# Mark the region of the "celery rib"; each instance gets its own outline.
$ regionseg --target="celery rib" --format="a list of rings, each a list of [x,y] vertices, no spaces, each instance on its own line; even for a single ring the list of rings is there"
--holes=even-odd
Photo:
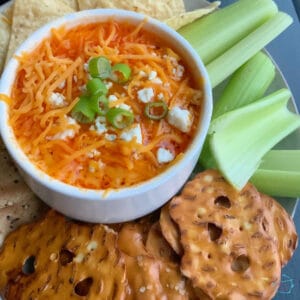
[[[282,12],[278,12],[277,14],[268,20],[247,36],[241,40],[228,50],[214,60],[206,66],[213,87],[217,86],[220,83],[230,75],[255,54],[262,49],[288,27],[292,22],[292,18],[288,15]]]
[[[287,109],[287,102],[291,95],[288,89],[282,89],[260,100],[246,106],[227,113],[213,120],[210,127],[209,134],[210,147],[215,160],[219,169],[230,183],[238,189],[242,188],[250,178],[258,167],[261,159],[273,146],[290,133],[300,126],[300,117]]]
[[[188,41],[198,53],[205,65],[209,63],[251,32],[271,17],[275,15],[278,11],[276,4],[271,0],[240,0],[231,5],[230,5],[196,21],[179,29],[179,33]]]
[[[214,106],[213,119],[227,112],[249,104],[262,97],[274,79],[275,75],[275,66],[269,57],[265,53],[259,52],[251,58],[232,75],[221,96],[216,102]]]

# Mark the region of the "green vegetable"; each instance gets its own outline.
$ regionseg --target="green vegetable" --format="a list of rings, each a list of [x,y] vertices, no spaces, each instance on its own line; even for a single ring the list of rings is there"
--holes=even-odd
[[[111,78],[113,81],[123,83],[128,81],[130,77],[131,73],[131,69],[130,68],[127,64],[119,63],[113,66],[111,70]]]
[[[250,180],[261,192],[274,196],[291,197],[300,197],[300,150],[271,150],[264,156],[260,165]]]
[[[203,60],[204,64],[208,64],[230,48],[235,44],[242,39],[277,13],[278,10],[276,4],[270,0],[240,0],[231,5],[216,11],[209,15],[201,18],[179,29],[179,33],[188,41],[198,53]],[[219,68],[220,74],[223,70]],[[239,57],[233,58],[239,60]]]
[[[209,131],[209,139],[210,147],[218,168],[232,185],[238,189],[242,188],[254,173],[258,166],[262,157],[278,142],[298,127],[300,126],[300,117],[287,109],[286,105],[291,94],[287,89],[282,89],[260,100],[248,105],[225,114],[212,121]]]
[[[133,123],[134,117],[133,113],[131,111],[124,109],[115,107],[108,110],[106,117],[109,123],[113,125],[116,128],[121,129],[125,128],[129,126]]]
[[[108,78],[111,76],[111,66],[110,62],[107,58],[103,56],[98,56],[100,57],[95,57],[91,59],[90,60],[88,66],[88,70],[91,76],[95,78],[107,79]]]
[[[255,54],[264,47],[276,37],[289,26],[292,22],[292,18],[288,15],[282,12],[279,12],[252,32],[214,60],[207,65],[206,65],[209,76],[211,81],[212,87],[215,87],[230,75]]]
[[[152,120],[160,120],[164,118],[167,114],[168,112],[168,108],[165,102],[163,101],[156,101],[154,102],[150,102],[146,104],[144,112],[147,117]]]
[[[273,80],[275,76],[275,67],[269,57],[265,53],[259,52],[251,58],[234,73],[231,77],[220,97],[215,103],[212,117],[213,119],[227,112],[251,103],[252,102],[259,99],[263,96]]]
[[[88,92],[93,95],[99,94],[103,94],[106,95],[108,91],[106,86],[102,81],[100,78],[93,78],[87,82],[86,87]]]
[[[97,114],[103,116],[108,112],[109,108],[109,102],[105,95],[103,95],[100,93],[101,94],[94,95],[88,100],[88,104],[92,111],[93,111]]]
[[[96,113],[94,109],[90,106],[89,105],[89,97],[85,96],[80,96],[80,98],[76,105],[74,107],[71,112],[71,116],[77,121],[81,123],[89,123],[93,122]]]

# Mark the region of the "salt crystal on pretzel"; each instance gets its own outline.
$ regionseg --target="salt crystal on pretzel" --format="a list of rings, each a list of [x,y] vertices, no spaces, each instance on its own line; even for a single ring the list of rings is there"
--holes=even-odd
[[[37,222],[22,226],[7,237],[0,255],[0,290],[6,288],[5,299],[72,299],[77,299],[81,296],[91,299],[125,299],[127,288],[126,273],[123,254],[116,248],[117,237],[116,233],[102,225],[86,225],[69,221],[55,211],[50,211],[43,219]],[[24,262],[31,260],[31,267],[24,270]]]
[[[249,184],[240,192],[231,187],[217,171],[209,170],[197,175],[192,181],[188,182],[182,191],[181,195],[172,199],[169,210],[171,218],[177,223],[180,229],[181,242],[184,252],[181,262],[181,270],[183,274],[192,280],[194,287],[200,288],[209,296],[214,299],[271,299],[275,294],[280,282],[281,266],[280,259],[277,248],[272,238],[264,231],[262,222],[265,215],[269,214],[263,205],[259,194],[253,185]]]

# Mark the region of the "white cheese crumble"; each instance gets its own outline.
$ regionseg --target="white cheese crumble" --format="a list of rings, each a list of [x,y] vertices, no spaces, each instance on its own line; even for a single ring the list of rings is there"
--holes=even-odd
[[[100,155],[100,152],[96,149],[94,149],[92,150],[87,153],[87,155],[89,158],[93,158]]]
[[[163,100],[164,98],[164,97],[163,93],[159,93],[157,96],[157,97],[159,100]]]
[[[67,119],[67,121],[69,125],[78,125],[77,121],[73,118],[68,116],[66,117]]]
[[[63,89],[64,88],[66,84],[66,80],[65,80],[61,82],[58,86],[59,89]]]
[[[148,77],[149,80],[151,81],[157,77],[157,72],[152,70],[149,74]]]
[[[73,80],[76,84],[78,80],[78,77],[75,75],[73,76]]]
[[[109,95],[108,98],[109,102],[113,102],[118,100],[117,96],[116,96],[112,94],[113,95]]]
[[[119,104],[121,105],[117,105],[117,107],[125,110],[132,111],[132,110],[131,106],[128,105],[124,103]]]
[[[89,64],[88,63],[84,63],[83,67],[86,72],[88,72],[89,68],[88,69]]]
[[[155,78],[151,81],[156,84],[162,84],[163,83],[161,79],[158,77]]]
[[[113,141],[116,140],[117,136],[118,135],[112,134],[105,134],[105,139],[109,141]]]
[[[65,100],[65,96],[63,94],[54,92],[50,95],[49,100],[51,104],[52,105],[56,107],[66,106],[64,105],[66,105]]]
[[[167,163],[173,160],[174,158],[174,154],[170,151],[167,149],[163,148],[159,148],[157,152],[157,159],[159,163]]]
[[[192,123],[192,119],[191,114],[188,110],[184,109],[179,108],[181,107],[176,106],[171,109],[170,109],[168,113],[167,118],[169,124],[175,127],[181,131],[186,133],[190,131]]]
[[[120,136],[120,138],[126,141],[130,141],[134,138],[136,138],[136,142],[140,144],[142,144],[142,134],[140,124],[138,124],[133,126],[129,129],[127,129],[122,132]]]
[[[142,70],[141,71],[140,69],[139,74],[141,77],[145,77],[148,75]]]
[[[183,75],[185,70],[184,66],[183,66],[179,64],[172,70],[174,71],[172,71],[174,76],[177,78],[181,78]]]
[[[98,116],[95,120],[95,128],[98,135],[100,135],[106,132],[107,130],[106,123],[105,125],[106,120],[105,117]]]
[[[104,82],[105,85],[108,90],[113,86],[113,83],[109,81],[110,82]]]
[[[150,102],[154,95],[154,92],[152,88],[145,88],[140,90],[139,90],[137,94],[138,94],[138,98],[141,102],[146,103]]]
[[[50,138],[53,140],[66,140],[68,138],[72,139],[72,137],[73,139],[76,133],[74,129],[67,129],[67,130],[60,132],[56,134],[52,137]]]

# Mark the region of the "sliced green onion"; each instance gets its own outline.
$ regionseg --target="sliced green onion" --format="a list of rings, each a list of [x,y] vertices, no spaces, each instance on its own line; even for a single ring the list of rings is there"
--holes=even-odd
[[[110,109],[109,109],[106,115],[107,121],[115,127],[115,128],[122,129],[127,127],[133,123],[134,117],[133,113],[131,111],[124,109],[115,107]]]
[[[154,102],[150,102],[146,104],[144,112],[147,117],[152,120],[160,120],[164,118],[167,114],[168,112],[168,108],[165,102],[163,101],[156,101]]]
[[[101,94],[99,93],[106,95],[108,91],[106,86],[102,81],[100,78],[92,78],[92,79],[88,81],[86,85],[87,91],[91,93],[92,95]]]
[[[109,108],[109,102],[106,96],[101,94],[96,94],[98,95],[93,95],[89,100],[89,107],[95,112],[99,115],[104,116],[107,112]]]
[[[111,74],[111,66],[110,62],[106,57],[100,56],[99,57],[95,57],[90,60],[88,65],[88,69],[91,76],[95,78],[99,78],[104,79],[109,78]]]
[[[80,99],[72,110],[71,112],[71,116],[77,121],[81,123],[92,123],[95,117],[95,112],[89,105],[89,103],[90,99],[86,96],[80,96]]]
[[[118,82],[125,82],[129,80],[131,74],[131,70],[129,66],[127,64],[119,63],[113,66],[111,70],[112,71],[111,78],[113,81]]]

